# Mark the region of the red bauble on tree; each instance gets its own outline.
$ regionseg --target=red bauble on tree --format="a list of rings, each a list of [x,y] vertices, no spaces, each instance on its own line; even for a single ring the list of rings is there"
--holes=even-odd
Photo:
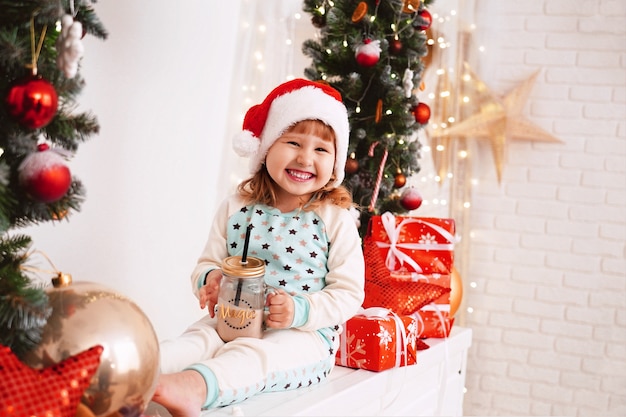
[[[432,21],[432,16],[428,10],[424,9],[420,11],[419,10],[418,15],[421,19],[421,21],[417,21],[414,23],[415,27],[419,30],[426,30],[431,27]]]
[[[359,164],[354,154],[351,154],[349,158],[347,159],[345,167],[345,172],[349,174],[353,174],[357,172],[359,168]]]
[[[28,128],[35,129],[46,126],[54,117],[57,111],[58,105],[58,97],[53,85],[47,81],[40,77],[31,77],[15,82],[10,88],[6,100],[8,112],[19,124]]]
[[[33,200],[44,203],[51,203],[63,198],[71,186],[71,174],[69,169],[65,164],[63,157],[56,152],[49,149],[48,144],[40,144],[37,151],[29,155],[23,160],[18,169],[19,173],[18,177],[20,185]]]
[[[419,192],[413,187],[408,188],[402,192],[400,199],[400,203],[404,209],[409,211],[414,210],[420,207],[423,201],[421,196]]]
[[[420,102],[415,108],[413,112],[416,122],[421,123],[419,124],[424,124],[428,123],[430,116],[431,111],[429,106],[426,104],[422,102]]]
[[[355,57],[358,64],[365,67],[370,67],[375,65],[379,61],[381,50],[380,45],[380,41],[378,40],[365,39],[361,45],[356,48]]]
[[[399,39],[395,38],[393,38],[389,43],[389,50],[391,54],[397,55],[401,53],[403,48],[403,44],[402,43]]]
[[[314,15],[311,19],[311,21],[314,27],[319,28],[323,28],[325,25],[326,27],[326,20],[325,15]]]
[[[394,179],[394,187],[397,188],[402,188],[406,183],[406,177],[399,168],[398,171],[395,176]]]

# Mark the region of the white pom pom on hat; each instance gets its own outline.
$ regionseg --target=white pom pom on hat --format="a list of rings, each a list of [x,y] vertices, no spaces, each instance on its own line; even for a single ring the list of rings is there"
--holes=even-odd
[[[340,93],[329,85],[303,79],[295,79],[281,84],[269,93],[262,103],[252,106],[245,115],[241,132],[235,135],[233,139],[233,148],[239,156],[250,157],[250,172],[255,173],[259,170],[271,145],[290,127],[303,120],[320,120],[330,126],[334,131],[336,138],[335,144],[336,152],[334,171],[336,178],[335,185],[339,185],[343,180],[349,140],[349,124],[347,110],[342,101]]]
[[[233,147],[235,151],[239,156],[246,157],[252,156],[259,149],[260,143],[259,139],[249,130],[244,130],[236,135],[233,143]]]

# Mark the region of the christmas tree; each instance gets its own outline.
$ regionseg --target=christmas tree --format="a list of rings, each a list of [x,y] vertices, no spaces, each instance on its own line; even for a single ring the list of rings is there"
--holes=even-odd
[[[304,42],[303,53],[312,59],[311,65],[305,69],[305,76],[312,80],[323,80],[340,91],[349,112],[351,131],[345,184],[352,192],[356,203],[361,206],[361,235],[365,232],[370,216],[388,211],[400,214],[416,208],[422,203],[419,194],[409,186],[405,187],[407,178],[419,171],[419,158],[420,146],[416,134],[428,121],[430,110],[426,104],[420,102],[417,96],[424,68],[423,60],[428,52],[426,31],[430,26],[432,18],[426,7],[432,2],[416,0],[305,0],[303,10],[311,15],[312,24],[319,29],[319,36]]]
[[[0,112],[0,343],[9,347],[18,354],[36,346],[50,311],[44,289],[27,275],[32,239],[16,230],[21,227],[67,219],[71,212],[79,210],[85,195],[84,186],[71,173],[65,162],[75,153],[80,144],[99,131],[97,120],[92,114],[76,111],[76,100],[85,84],[78,71],[83,50],[82,39],[87,33],[103,40],[107,35],[89,0],[32,0],[26,1],[0,0],[0,89],[3,101]]]

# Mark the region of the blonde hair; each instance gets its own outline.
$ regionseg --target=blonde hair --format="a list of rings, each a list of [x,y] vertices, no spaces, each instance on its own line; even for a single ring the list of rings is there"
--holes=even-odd
[[[259,170],[251,177],[240,183],[237,190],[247,203],[245,204],[256,203],[265,204],[271,206],[276,206],[276,184],[269,174],[264,163]],[[336,178],[334,172],[328,183],[314,194],[313,198],[309,201],[302,201],[301,208],[306,211],[315,209],[323,204],[330,203],[338,206],[342,208],[349,208],[353,206],[352,196],[348,189],[343,186],[332,186]],[[312,134],[331,141],[334,143],[336,139],[335,134],[332,128],[320,120],[303,120],[288,128],[285,132],[290,132],[304,134]]]

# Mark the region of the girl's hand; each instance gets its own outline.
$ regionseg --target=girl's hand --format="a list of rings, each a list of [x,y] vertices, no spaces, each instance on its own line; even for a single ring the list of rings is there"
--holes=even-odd
[[[266,304],[269,308],[269,313],[266,318],[266,327],[278,329],[290,327],[294,317],[294,302],[291,296],[283,290],[278,289],[267,295]]]
[[[206,284],[200,288],[199,293],[199,297],[200,305],[201,309],[208,307],[208,311],[211,317],[215,317],[215,313],[214,309],[216,304],[217,304],[221,278],[222,276],[221,270],[216,269],[207,274],[206,280]]]

